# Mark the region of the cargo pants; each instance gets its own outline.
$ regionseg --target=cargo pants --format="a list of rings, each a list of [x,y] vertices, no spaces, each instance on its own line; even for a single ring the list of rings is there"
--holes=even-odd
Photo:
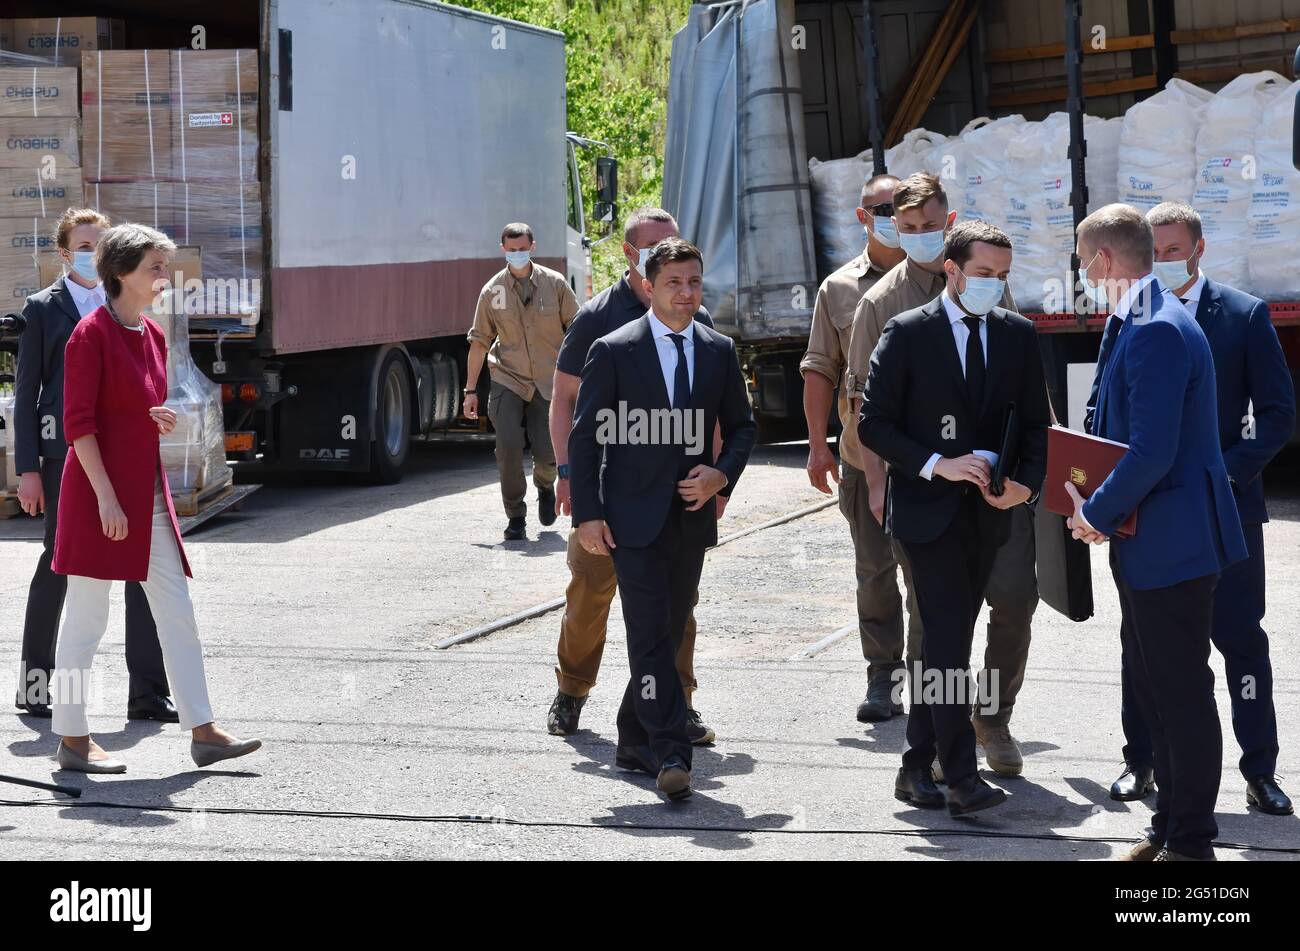
[[[508,518],[525,517],[527,510],[525,498],[527,489],[524,467],[525,436],[533,459],[533,482],[538,489],[553,489],[557,473],[554,451],[552,446],[548,422],[550,402],[535,391],[531,400],[526,402],[511,390],[494,381],[491,385],[487,412],[495,431],[495,452],[504,507]]]

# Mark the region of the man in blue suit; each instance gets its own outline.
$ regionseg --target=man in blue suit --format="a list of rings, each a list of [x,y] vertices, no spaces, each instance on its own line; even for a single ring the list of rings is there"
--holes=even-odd
[[[1146,216],[1154,231],[1156,278],[1182,301],[1205,333],[1213,356],[1217,386],[1220,443],[1250,556],[1225,571],[1216,587],[1211,638],[1224,659],[1232,709],[1232,726],[1242,752],[1239,766],[1247,784],[1247,803],[1270,815],[1292,814],[1293,804],[1275,781],[1278,741],[1268,637],[1260,625],[1265,612],[1265,567],[1262,524],[1268,520],[1261,472],[1294,433],[1296,417],[1295,392],[1285,356],[1264,301],[1207,278],[1198,268],[1205,246],[1199,213],[1185,203],[1165,202],[1151,209]],[[1150,763],[1150,738],[1125,677],[1123,716],[1126,763]]]
[[[1098,543],[1107,541],[1132,512],[1137,512],[1137,533],[1129,539],[1114,538],[1109,557],[1121,604],[1123,661],[1129,672],[1134,696],[1151,733],[1157,800],[1151,831],[1128,853],[1131,860],[1213,860],[1214,814],[1221,770],[1222,738],[1208,659],[1215,585],[1222,571],[1248,554],[1218,436],[1217,389],[1213,359],[1205,334],[1177,297],[1162,288],[1152,273],[1154,246],[1151,224],[1133,207],[1113,203],[1086,217],[1077,229],[1077,248],[1087,293],[1112,313],[1107,353],[1097,368],[1097,397],[1093,429],[1098,436],[1127,444],[1129,451],[1085,503],[1067,482],[1076,507],[1070,522],[1075,537]]]

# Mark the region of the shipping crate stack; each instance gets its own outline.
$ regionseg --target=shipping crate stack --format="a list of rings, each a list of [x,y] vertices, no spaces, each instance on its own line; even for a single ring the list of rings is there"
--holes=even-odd
[[[0,19],[0,313],[18,312],[27,297],[42,288],[35,259],[39,251],[53,252],[55,222],[66,208],[85,204],[80,145],[79,65],[83,53],[122,45],[123,21],[103,18]]]
[[[262,274],[261,207],[258,174],[258,65],[255,50],[115,50],[83,53],[81,73],[85,194],[87,202],[117,221],[136,221],[162,230],[179,244],[200,248],[204,282],[203,317],[225,317],[248,326],[257,322]],[[194,316],[196,296],[188,293],[185,307]]]

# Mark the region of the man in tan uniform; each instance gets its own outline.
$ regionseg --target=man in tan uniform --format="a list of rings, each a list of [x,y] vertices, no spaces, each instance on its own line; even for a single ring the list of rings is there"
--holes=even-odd
[[[478,380],[486,357],[492,376],[487,410],[496,434],[496,457],[508,523],[503,536],[509,542],[526,538],[526,485],[523,457],[526,434],[533,458],[533,479],[538,491],[539,520],[546,527],[556,521],[555,498],[556,464],[547,423],[556,360],[566,329],[578,311],[578,304],[565,276],[530,260],[536,244],[530,226],[513,222],[504,228],[500,242],[508,264],[483,286],[468,339],[470,344],[463,413],[470,419],[478,418]]]
[[[885,720],[903,710],[891,703],[889,674],[902,659],[903,605],[897,583],[897,564],[877,513],[873,514],[863,458],[864,449],[859,442],[847,373],[853,317],[863,296],[881,278],[904,259],[892,221],[894,191],[899,179],[886,174],[872,176],[864,185],[856,213],[868,236],[863,254],[838,269],[821,284],[815,302],[807,350],[799,366],[804,379],[804,408],[809,434],[808,476],[813,487],[830,495],[829,477],[838,482],[840,509],[848,522],[855,553],[856,590],[860,640],[864,658],[869,662],[869,683],[881,684],[858,707],[857,718],[864,723]],[[842,477],[827,442],[827,422],[837,386],[839,390],[838,411],[843,430],[838,444]],[[913,609],[910,628],[914,635],[920,620]],[[878,468],[883,492],[883,467]]]
[[[990,768],[1003,775],[1018,775],[1024,766],[1021,752],[1009,729],[1012,708],[1024,678],[1030,640],[1032,618],[1038,602],[1032,509],[1024,505],[1014,507],[1011,537],[998,550],[984,598],[990,606],[985,665],[994,713],[978,708],[973,718],[976,735]],[[937,177],[919,172],[900,182],[894,193],[894,212],[902,249],[908,254],[905,261],[876,283],[863,297],[854,316],[849,352],[849,377],[854,397],[854,419],[858,414],[872,355],[886,323],[895,316],[934,300],[946,287],[942,256],[943,237],[957,218]],[[883,512],[885,464],[864,448],[864,462],[872,496],[872,512]],[[918,612],[911,611],[909,657],[919,649],[923,632]],[[999,306],[1015,311],[1009,290]],[[901,642],[895,652],[901,667]],[[902,550],[894,546],[896,559]]]
[[[650,296],[643,287],[645,263],[652,249],[663,239],[680,236],[674,218],[664,209],[646,207],[635,211],[625,220],[623,252],[629,266],[622,278],[584,304],[567,332],[556,366],[550,424],[552,441],[559,461],[558,507],[561,514],[570,514],[567,447],[583,367],[593,341],[643,316],[650,308]],[[602,659],[609,610],[618,586],[611,558],[589,553],[578,544],[576,528],[570,534],[567,559],[571,574],[557,651],[556,675],[559,688],[548,712],[548,732],[567,736],[577,730],[582,707],[596,681]],[[687,736],[695,746],[713,742],[716,736],[692,704],[696,683],[693,662],[697,629],[693,611],[687,617],[683,638],[676,656],[676,666],[687,697]],[[694,319],[712,328],[709,312],[702,306]],[[717,500],[719,518],[727,501],[721,494]],[[721,437],[715,436],[715,452]]]

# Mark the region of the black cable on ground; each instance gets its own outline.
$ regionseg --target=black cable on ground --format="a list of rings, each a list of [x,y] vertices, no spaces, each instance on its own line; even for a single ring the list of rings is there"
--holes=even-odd
[[[916,838],[942,837],[1027,840],[1061,842],[1132,844],[1133,837],[1096,837],[1051,833],[1022,833],[975,829],[822,829],[766,828],[714,825],[664,825],[644,823],[603,823],[587,821],[529,820],[477,815],[413,815],[382,813],[229,807],[200,807],[165,805],[147,805],[80,800],[59,801],[43,800],[20,801],[0,799],[0,806],[72,808],[96,808],[148,812],[289,817],[302,818],[371,820],[414,823],[433,823],[479,825],[506,825],[529,828],[636,831],[679,833],[722,833],[768,835],[886,836]],[[1300,855],[1300,847],[1271,847],[1216,841],[1214,847],[1244,851]]]

